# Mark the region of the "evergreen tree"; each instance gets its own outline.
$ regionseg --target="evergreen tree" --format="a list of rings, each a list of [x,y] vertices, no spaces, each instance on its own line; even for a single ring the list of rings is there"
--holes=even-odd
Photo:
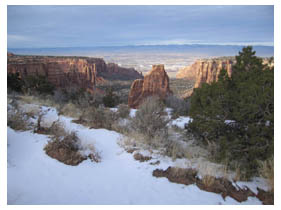
[[[236,63],[233,67],[232,77],[229,78],[225,70],[221,71],[218,81],[211,84],[203,84],[201,88],[195,89],[191,99],[190,115],[193,119],[193,122],[189,124],[189,128],[201,139],[204,144],[211,144],[213,141],[217,146],[213,154],[216,159],[220,161],[227,161],[230,165],[239,164],[241,170],[243,170],[246,176],[249,177],[257,172],[258,160],[266,160],[273,154],[274,112],[274,68],[262,64],[262,59],[256,57],[252,47],[245,47],[236,58]]]
[[[119,100],[118,96],[115,95],[112,88],[110,87],[106,89],[106,94],[103,98],[103,100],[104,106],[109,107],[113,107],[117,105],[118,104],[118,100]]]

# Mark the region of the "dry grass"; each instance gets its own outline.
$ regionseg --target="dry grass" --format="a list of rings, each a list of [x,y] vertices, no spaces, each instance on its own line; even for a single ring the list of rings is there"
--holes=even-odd
[[[80,121],[84,123],[84,125],[88,126],[91,128],[96,128],[94,129],[103,128],[113,130],[113,125],[115,125],[116,129],[120,129],[118,128],[117,127],[118,115],[114,112],[106,108],[102,107],[94,108],[96,107],[89,107],[89,108],[84,110],[82,115],[79,118]]]
[[[177,158],[181,158],[185,157],[185,147],[181,146],[183,145],[181,144],[177,141],[171,140],[167,140],[169,141],[165,142],[165,146],[164,146],[165,148],[164,155],[166,155],[173,158],[171,159],[174,160]]]
[[[53,101],[55,100],[52,100],[52,96],[47,96],[43,97],[43,98],[39,96],[27,95],[21,95],[19,99],[25,103],[29,104],[33,104],[49,106],[54,106],[58,105]]]
[[[153,140],[154,137],[167,138],[168,131],[167,129],[167,125],[169,121],[165,116],[166,112],[164,112],[164,107],[163,105],[157,97],[150,97],[143,102],[136,113],[135,117],[133,118],[132,119],[132,124],[131,122],[132,129],[144,135],[147,143],[152,145],[154,143]]]
[[[129,109],[128,105],[124,104],[120,104],[118,107],[118,109],[117,114],[118,114],[120,118],[128,118],[128,117],[130,113],[130,107]]]
[[[260,161],[260,166],[259,171],[260,175],[266,179],[270,190],[272,193],[274,190],[274,160],[272,156],[271,158],[265,161]]]
[[[202,177],[202,181],[205,186],[208,187],[209,187],[213,185],[215,181],[215,177],[223,176],[223,169],[224,169],[222,165],[215,164],[205,160],[201,159],[199,159],[197,168],[199,173]]]
[[[111,124],[111,129],[117,132],[122,134],[127,135],[130,133],[130,130],[127,125],[121,125],[119,121],[117,120],[115,121]]]
[[[53,135],[54,138],[57,139],[61,139],[63,137],[67,135],[67,131],[65,129],[64,124],[59,121],[55,121],[50,128],[50,134]]]
[[[80,117],[82,113],[81,114],[81,109],[72,103],[68,103],[64,105],[60,108],[59,113],[63,115],[75,118],[79,118]]]
[[[213,185],[215,181],[215,177],[210,175],[205,175],[202,180],[203,184],[207,187],[209,187]]]
[[[8,113],[7,120],[7,125],[13,129],[16,130],[23,131],[31,129],[28,126],[27,121],[27,117],[25,117],[24,113],[23,113],[19,111],[15,111],[15,113]]]

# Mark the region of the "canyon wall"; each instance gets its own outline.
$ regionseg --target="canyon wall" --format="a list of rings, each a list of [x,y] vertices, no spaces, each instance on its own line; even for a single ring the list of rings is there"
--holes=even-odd
[[[195,82],[197,74],[196,67],[194,67],[191,65],[192,66],[187,66],[179,70],[176,74],[176,78],[179,79],[181,79],[194,80]]]
[[[153,96],[157,96],[163,99],[168,95],[173,93],[172,92],[169,87],[169,78],[164,68],[164,65],[153,65],[152,70],[144,76],[144,79],[139,79],[135,80],[131,86],[131,87],[128,99],[128,105],[132,108],[136,108],[148,97]]]
[[[227,58],[222,57],[224,58],[205,59],[201,59],[196,61],[190,66],[184,68],[180,70],[177,74],[177,78],[195,80],[195,83],[194,88],[196,88],[201,87],[203,83],[207,83],[209,84],[213,82],[218,80],[218,77],[222,69],[226,70],[229,77],[231,77],[232,73],[232,67],[235,63],[235,57],[225,57]],[[264,58],[263,60],[263,64],[269,64],[269,58]],[[274,65],[274,62],[269,65]]]
[[[232,71],[232,65],[233,67],[234,60],[228,59],[209,59],[207,60],[200,60],[195,62],[192,66],[192,68],[194,68],[196,72],[196,81],[194,87],[195,88],[201,87],[203,82],[204,84],[205,82],[209,84],[213,82],[218,80],[218,77],[222,69],[226,70],[229,77],[231,77]]]
[[[84,88],[90,91],[93,91],[95,86],[96,86],[97,82],[102,81],[105,79],[111,79],[132,80],[144,77],[139,73],[133,69],[122,68],[115,64],[106,64],[104,60],[100,58],[83,57],[67,56],[27,56],[15,55],[11,53],[7,53],[8,59],[7,67],[8,73],[14,73],[18,72],[22,78],[29,75],[38,76],[40,75],[48,77],[46,78],[57,87],[66,87],[70,85],[76,85],[79,87]]]

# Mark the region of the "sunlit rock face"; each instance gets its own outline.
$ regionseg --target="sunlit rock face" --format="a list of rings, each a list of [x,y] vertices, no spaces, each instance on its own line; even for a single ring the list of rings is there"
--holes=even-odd
[[[151,96],[157,96],[163,99],[168,95],[173,93],[172,92],[169,87],[169,78],[164,68],[164,65],[153,65],[152,69],[149,73],[144,76],[144,79],[139,79],[134,81],[131,87],[128,100],[128,105],[132,108],[136,108],[147,98]]]
[[[105,79],[117,78],[120,79],[132,79],[142,78],[142,75],[133,69],[127,69],[119,66],[115,64],[106,64],[103,59],[99,58],[82,57],[46,56],[25,56],[15,55],[8,52],[8,64],[7,68],[9,73],[14,73],[18,72],[22,78],[29,75],[38,76],[40,75],[48,77],[46,78],[57,87],[66,87],[70,85],[76,85],[79,87],[84,88],[91,91],[93,90],[97,82],[101,82]]]
[[[229,77],[231,77],[232,73],[232,68],[235,63],[235,57],[228,57],[226,58],[201,59],[196,61],[190,66],[188,66],[178,71],[177,76],[177,78],[181,78],[186,79],[195,80],[195,83],[194,88],[196,88],[201,87],[203,83],[207,83],[209,84],[213,82],[218,80],[219,75],[222,69],[226,70]],[[263,58],[263,64],[267,64],[271,66],[271,67],[274,66],[274,62],[269,63],[269,58]]]

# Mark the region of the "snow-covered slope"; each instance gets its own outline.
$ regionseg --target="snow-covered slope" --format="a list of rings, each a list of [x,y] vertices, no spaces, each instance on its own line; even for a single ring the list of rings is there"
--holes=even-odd
[[[66,129],[77,131],[77,134],[84,145],[94,145],[100,153],[101,157],[101,163],[95,163],[88,160],[84,161],[77,166],[69,166],[47,156],[43,150],[44,146],[49,140],[48,136],[32,133],[32,131],[16,132],[8,127],[8,204],[240,204],[228,196],[225,201],[219,194],[202,191],[195,185],[186,186],[169,182],[167,178],[157,178],[152,176],[152,171],[157,168],[161,168],[165,169],[173,163],[168,159],[162,158],[160,165],[155,166],[148,163],[155,162],[155,159],[141,163],[133,159],[133,155],[124,151],[118,144],[118,140],[121,134],[103,129],[89,129],[80,125],[71,122],[71,118],[60,116],[60,120],[65,124]],[[257,198],[251,197],[246,201],[241,204],[262,204]],[[52,119],[58,119],[53,116],[57,113],[54,109],[46,110],[50,113],[44,117],[52,116]]]

